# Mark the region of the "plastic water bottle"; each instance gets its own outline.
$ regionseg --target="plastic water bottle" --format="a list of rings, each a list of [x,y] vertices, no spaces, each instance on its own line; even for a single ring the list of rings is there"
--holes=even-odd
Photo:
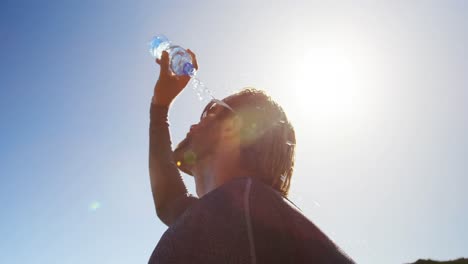
[[[186,50],[179,46],[173,45],[169,39],[163,35],[157,35],[153,37],[149,44],[149,50],[152,56],[161,60],[162,52],[166,50],[169,54],[169,58],[170,68],[175,75],[187,75],[191,77],[190,79],[191,85],[193,89],[196,93],[200,101],[206,101],[214,99],[211,90],[202,82],[197,78],[195,76],[197,72],[192,63],[192,57]]]
[[[188,75],[192,77],[196,75],[196,69],[194,68],[191,55],[184,49],[181,47],[176,45],[172,45],[168,38],[163,35],[156,35],[149,43],[150,48],[149,50],[152,56],[155,58],[161,59],[162,53],[163,51],[167,51],[169,54],[169,60],[170,68],[175,75]]]

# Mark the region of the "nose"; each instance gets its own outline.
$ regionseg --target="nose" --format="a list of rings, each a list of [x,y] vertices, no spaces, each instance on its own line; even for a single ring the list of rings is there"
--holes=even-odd
[[[190,128],[190,133],[196,129],[197,125],[192,125]]]

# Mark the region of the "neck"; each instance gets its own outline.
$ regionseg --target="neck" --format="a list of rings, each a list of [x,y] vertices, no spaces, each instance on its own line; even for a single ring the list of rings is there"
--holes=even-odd
[[[196,183],[197,195],[201,197],[206,194],[235,178],[242,177],[249,175],[247,171],[242,168],[239,164],[239,152],[225,151],[224,152],[213,155],[201,161],[194,167],[193,172]]]

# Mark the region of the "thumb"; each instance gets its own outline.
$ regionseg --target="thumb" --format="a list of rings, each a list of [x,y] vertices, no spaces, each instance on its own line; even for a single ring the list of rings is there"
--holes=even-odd
[[[192,59],[192,63],[195,69],[198,70],[198,64],[196,56],[190,49],[187,49],[187,52],[191,55]]]

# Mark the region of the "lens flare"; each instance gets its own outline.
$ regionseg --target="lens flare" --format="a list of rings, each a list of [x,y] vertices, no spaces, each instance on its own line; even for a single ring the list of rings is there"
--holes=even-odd
[[[89,211],[92,211],[93,212],[97,210],[101,207],[101,203],[97,201],[93,201],[88,207]]]

